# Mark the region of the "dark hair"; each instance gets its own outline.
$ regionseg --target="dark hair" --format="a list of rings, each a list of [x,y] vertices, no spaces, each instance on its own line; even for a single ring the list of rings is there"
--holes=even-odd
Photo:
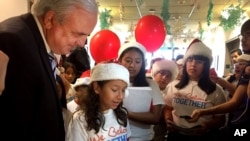
[[[56,75],[56,80],[60,86],[62,90],[61,98],[60,99],[60,103],[63,108],[67,109],[67,105],[66,94],[66,89],[62,79],[59,75]]]
[[[65,70],[65,73],[68,68],[72,68],[75,74],[75,80],[72,82],[74,83],[78,77],[76,77],[76,73],[77,71],[75,65],[72,63],[67,61],[62,64],[64,65],[62,65]]]
[[[201,78],[200,79],[198,82],[198,86],[209,95],[210,94],[216,90],[216,85],[212,80],[211,82],[210,75],[210,63],[209,58],[199,55],[194,55],[187,58],[193,58],[199,60],[205,61],[204,67]],[[180,80],[179,83],[178,83],[174,86],[179,89],[184,88],[189,82],[189,78],[188,74],[186,70],[186,61],[184,64],[183,71],[183,75],[182,75]]]
[[[150,61],[150,68],[148,69],[152,69],[152,67],[155,62],[163,60],[165,58],[159,57],[155,58]]]
[[[93,83],[97,83],[102,89],[103,86],[111,80],[106,80],[108,81],[97,81],[90,84],[89,87],[88,92],[85,98],[86,98],[85,100],[80,102],[80,108],[84,110],[82,111],[85,111],[85,115],[86,121],[88,124],[88,125],[87,129],[90,130],[94,129],[96,132],[97,134],[102,126],[102,129],[105,123],[105,119],[100,108],[100,95],[96,94],[94,89],[93,87]],[[115,110],[114,108],[114,112],[116,116],[117,122],[121,125],[125,127],[127,126],[127,112],[126,108],[123,107],[123,103],[121,102]],[[82,103],[83,102],[85,103]]]
[[[76,78],[79,78],[82,72],[86,71],[84,70],[89,70],[90,68],[90,61],[89,56],[86,49],[81,47],[77,47],[76,49],[72,51],[70,55],[66,58],[66,61],[70,62],[75,65],[76,71]]]
[[[139,49],[135,47],[131,47],[123,51],[119,58],[118,57],[118,61],[121,62],[122,59],[126,53],[132,50],[134,50],[140,53],[143,59],[142,60],[142,64],[141,68],[139,72],[135,77],[132,83],[133,86],[149,86],[149,85],[146,79],[146,74],[145,76],[146,72],[146,63],[145,61],[143,52]]]
[[[178,56],[177,54],[175,61],[179,61],[177,60],[184,58],[184,55],[180,54]]]
[[[242,53],[241,49],[237,48],[232,50],[231,49],[230,54],[234,54],[232,53],[237,52],[238,55],[242,55]]]
[[[245,21],[241,27],[241,34],[242,34],[247,31],[250,31],[250,19],[246,20],[248,21]]]

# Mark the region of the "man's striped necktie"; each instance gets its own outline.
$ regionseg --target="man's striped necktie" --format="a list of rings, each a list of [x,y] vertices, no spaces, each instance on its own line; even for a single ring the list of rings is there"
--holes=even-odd
[[[51,52],[47,55],[49,55],[49,59],[52,69],[54,77],[55,79],[56,77],[56,62],[54,54]]]

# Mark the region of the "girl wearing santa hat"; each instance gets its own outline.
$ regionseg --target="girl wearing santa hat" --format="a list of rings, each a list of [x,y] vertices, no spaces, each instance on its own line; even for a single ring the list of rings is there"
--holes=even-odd
[[[90,80],[88,91],[84,99],[79,99],[78,103],[81,109],[73,114],[73,117],[69,124],[68,130],[66,138],[67,141],[100,141],[123,140],[127,140],[131,134],[129,125],[127,117],[127,112],[123,105],[123,100],[127,92],[127,88],[129,84],[129,73],[127,69],[121,65],[114,63],[99,63],[91,69]]]
[[[146,51],[145,47],[141,44],[137,42],[130,42],[123,44],[120,48],[118,52],[118,62],[127,68],[129,72],[130,89],[137,88],[139,89],[139,93],[144,90],[139,88],[147,88],[152,90],[147,93],[142,94],[134,103],[143,104],[142,107],[146,107],[146,109],[137,109],[138,105],[135,104],[133,108],[131,105],[126,105],[125,102],[130,102],[129,98],[133,98],[138,93],[129,93],[129,97],[125,98],[124,104],[127,109],[129,106],[128,112],[128,116],[130,123],[131,130],[131,134],[130,141],[151,141],[154,135],[153,126],[151,125],[158,123],[160,119],[161,113],[162,108],[164,104],[164,101],[160,91],[159,87],[156,82],[149,78],[146,78],[145,59]]]
[[[225,102],[224,92],[221,87],[215,84],[210,78],[209,72],[212,61],[212,54],[211,50],[203,43],[200,40],[196,39],[191,42],[183,59],[184,63],[182,75],[180,80],[175,80],[167,86],[167,93],[165,97],[164,97],[166,105],[165,112],[165,119],[169,132],[167,138],[168,141],[174,141],[183,139],[195,141],[209,141],[218,139],[218,135],[219,131],[217,129],[224,125],[225,121],[225,115],[221,114],[217,114],[205,116],[203,116],[197,121],[192,123],[188,122],[193,110],[203,108],[203,109],[218,105]]]

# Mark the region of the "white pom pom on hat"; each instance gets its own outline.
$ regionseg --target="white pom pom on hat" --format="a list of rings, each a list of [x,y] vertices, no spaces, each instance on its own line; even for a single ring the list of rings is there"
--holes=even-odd
[[[200,55],[208,58],[209,60],[210,66],[213,60],[212,54],[212,50],[208,47],[201,41],[199,39],[195,39],[190,43],[189,47],[188,47],[183,59],[185,63],[187,61],[185,60],[191,56],[198,55]]]
[[[145,58],[146,54],[146,49],[145,48],[142,44],[135,41],[131,42],[129,42],[122,45],[120,48],[118,52],[118,59],[119,59],[122,53],[129,48],[133,48],[132,47],[139,49],[144,55]]]
[[[152,78],[158,71],[162,70],[166,70],[170,71],[170,72],[172,76],[171,81],[175,79],[176,79],[176,78],[178,74],[178,68],[177,64],[174,61],[170,60],[164,59],[162,60],[157,61],[152,65],[152,69],[151,72]]]

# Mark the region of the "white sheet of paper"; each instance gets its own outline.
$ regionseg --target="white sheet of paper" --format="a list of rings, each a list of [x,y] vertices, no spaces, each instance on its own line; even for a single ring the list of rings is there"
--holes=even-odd
[[[129,94],[123,101],[124,107],[126,107],[128,111],[133,112],[148,112],[150,109],[151,104],[152,100],[152,89],[149,87],[128,87]]]

